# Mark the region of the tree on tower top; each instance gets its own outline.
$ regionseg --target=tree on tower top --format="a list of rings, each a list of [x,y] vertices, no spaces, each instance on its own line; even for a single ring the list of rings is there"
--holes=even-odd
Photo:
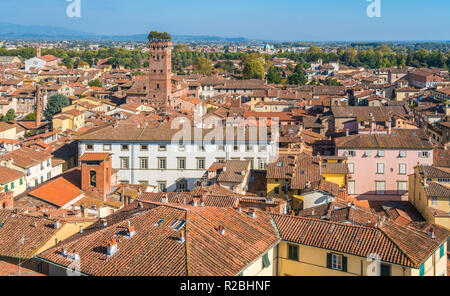
[[[148,36],[148,40],[151,41],[161,40],[165,41],[172,40],[172,38],[170,34],[166,32],[163,32],[151,31]]]

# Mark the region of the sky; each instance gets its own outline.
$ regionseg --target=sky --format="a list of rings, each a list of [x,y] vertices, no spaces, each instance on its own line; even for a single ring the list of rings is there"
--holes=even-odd
[[[450,40],[450,0],[369,0],[380,2],[381,17],[368,17],[366,8],[373,3],[368,0],[201,0],[33,0],[1,0],[0,22],[28,25],[44,25],[59,26],[90,33],[110,35],[126,35],[147,33],[151,30],[166,31],[174,35],[203,35],[284,41],[357,41]],[[71,1],[80,1],[81,18],[69,18],[65,12]]]

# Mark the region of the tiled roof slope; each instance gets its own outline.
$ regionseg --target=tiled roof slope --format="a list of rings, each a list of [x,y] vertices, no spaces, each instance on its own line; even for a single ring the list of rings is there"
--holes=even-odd
[[[143,208],[137,209],[137,203],[133,203],[107,218],[109,226],[101,227],[97,223],[87,229],[82,234],[78,234],[55,247],[43,253],[39,257],[63,266],[69,266],[71,261],[62,256],[61,252],[64,247],[70,252],[75,252],[80,255],[82,273],[97,276],[214,276],[220,275],[227,276],[236,275],[280,241],[269,215],[262,213],[258,213],[256,218],[252,218],[243,212],[228,208],[196,207],[178,207],[159,204],[143,203]],[[107,259],[106,252],[106,241],[113,239],[116,234],[118,241],[118,251],[112,256]],[[122,234],[127,228],[128,222],[135,227],[136,234],[130,238],[125,238]],[[184,220],[187,224],[182,228],[176,231],[170,226],[176,220]],[[179,243],[181,231],[185,232],[185,243]],[[220,226],[225,227],[225,234],[220,234],[216,229]],[[156,222],[163,220],[157,227]]]
[[[419,165],[419,172],[424,174],[424,177],[427,178],[450,178],[450,169],[448,168],[441,168],[433,166],[425,165]]]
[[[424,149],[431,150],[433,147],[431,143],[422,139],[421,137],[412,135],[398,134],[397,135],[391,134],[358,134],[335,139],[337,148],[350,148],[361,149],[365,148],[382,149],[396,149],[400,148],[407,149]]]
[[[448,230],[434,226],[441,231],[436,235],[437,239],[433,239],[423,232],[407,227],[401,226],[395,223],[389,222],[383,223],[381,227],[376,227],[360,226],[342,223],[338,223],[310,218],[277,215],[273,215],[274,220],[282,240],[309,246],[321,248],[333,251],[340,252],[362,257],[366,257],[370,254],[374,253],[379,255],[382,261],[414,268],[419,268],[424,261],[443,243],[446,241],[449,234]]]
[[[54,234],[57,230],[54,229],[54,222],[44,218],[35,217],[19,214],[12,210],[0,210],[0,256],[3,257],[21,258],[26,259],[31,258],[37,250],[45,244]],[[21,238],[24,237],[24,243],[21,245]]]
[[[431,182],[427,184],[429,186],[425,187],[425,189],[427,196],[434,197],[450,197],[450,188],[446,186],[433,182]]]
[[[163,198],[167,198],[167,202],[170,204],[179,205],[193,205],[195,197],[199,197],[206,207],[227,207],[232,208],[237,206],[239,199],[237,195],[233,196],[212,194],[207,194],[199,196],[196,196],[196,194],[191,192],[184,192],[180,193],[174,192],[168,193],[142,193],[136,198],[141,201],[161,203]]]

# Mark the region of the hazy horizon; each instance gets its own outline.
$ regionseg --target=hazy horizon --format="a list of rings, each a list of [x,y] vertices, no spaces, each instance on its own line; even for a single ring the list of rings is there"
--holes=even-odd
[[[449,30],[444,29],[450,27],[450,19],[448,15],[450,8],[450,0],[430,0],[427,7],[423,1],[407,0],[390,1],[380,0],[381,17],[370,18],[365,11],[371,3],[366,0],[343,0],[339,1],[327,0],[308,1],[304,0],[281,0],[277,1],[255,0],[240,1],[232,0],[225,2],[199,0],[187,2],[179,0],[160,1],[138,0],[123,1],[119,0],[81,0],[81,17],[69,18],[65,12],[70,3],[65,0],[3,0],[0,22],[24,25],[33,25],[54,26],[87,33],[112,36],[145,34],[152,30],[166,31],[174,35],[215,36],[230,38],[243,37],[254,40],[293,41],[303,42],[382,41],[412,42],[443,41],[450,40]]]

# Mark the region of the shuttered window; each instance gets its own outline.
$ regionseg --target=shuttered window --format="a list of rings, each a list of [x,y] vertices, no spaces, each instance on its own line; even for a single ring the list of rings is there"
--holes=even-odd
[[[420,276],[423,276],[424,274],[425,268],[424,270],[425,266],[424,265],[426,264],[423,264],[420,268],[419,272],[420,270]]]
[[[300,260],[298,255],[299,249],[297,245],[288,244],[288,259],[296,261]]]
[[[345,272],[347,272],[347,257],[337,254],[329,253],[327,255],[327,268],[328,268]]]
[[[380,275],[383,276],[391,276],[391,265],[387,264],[381,264],[380,267],[381,271],[380,269]]]
[[[264,254],[262,258],[263,266],[265,268],[269,267],[270,266],[270,262],[269,257],[267,252],[266,254]]]

